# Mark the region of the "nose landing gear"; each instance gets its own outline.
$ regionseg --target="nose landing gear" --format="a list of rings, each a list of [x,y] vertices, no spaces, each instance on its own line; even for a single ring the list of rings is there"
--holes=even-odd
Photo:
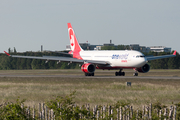
[[[132,74],[134,75],[132,76],[138,76],[138,73],[136,72]]]
[[[133,73],[133,76],[138,76],[138,73],[136,69],[134,69],[135,71],[135,73]]]

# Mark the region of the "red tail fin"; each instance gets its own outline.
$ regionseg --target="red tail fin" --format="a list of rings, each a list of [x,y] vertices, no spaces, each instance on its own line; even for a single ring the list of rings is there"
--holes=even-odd
[[[80,47],[80,46],[77,40],[73,29],[70,22],[69,24],[68,22],[68,29],[70,40],[70,47],[72,52],[79,52],[84,50]]]
[[[79,52],[84,50],[80,47],[80,46],[77,40],[73,29],[70,22],[69,24],[68,22],[68,29],[70,40],[70,45],[71,51],[68,53],[73,54],[73,58],[82,59]]]

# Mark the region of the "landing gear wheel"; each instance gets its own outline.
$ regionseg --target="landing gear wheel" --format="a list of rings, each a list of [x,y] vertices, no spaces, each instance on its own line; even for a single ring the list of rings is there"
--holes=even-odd
[[[94,73],[85,73],[85,76],[94,76]]]
[[[122,72],[122,76],[125,76],[125,72]]]
[[[118,76],[120,74],[117,72],[115,72],[115,76]]]
[[[138,73],[135,73],[132,75],[137,76],[138,76]]]
[[[115,76],[125,76],[125,72],[121,72],[122,70],[121,68],[119,72],[115,72]]]
[[[89,76],[88,73],[85,73],[85,76]]]

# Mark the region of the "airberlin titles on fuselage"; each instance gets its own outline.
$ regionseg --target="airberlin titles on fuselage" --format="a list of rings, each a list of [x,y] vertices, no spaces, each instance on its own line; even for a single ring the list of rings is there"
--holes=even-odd
[[[112,57],[112,59],[120,59],[127,60],[129,55],[130,54],[113,54]]]

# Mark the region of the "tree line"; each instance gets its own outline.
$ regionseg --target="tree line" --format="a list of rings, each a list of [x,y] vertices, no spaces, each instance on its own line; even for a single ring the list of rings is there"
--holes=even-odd
[[[1,53],[0,56],[0,70],[14,70],[31,69],[74,69],[79,68],[79,64],[73,63],[69,64],[69,66],[67,62],[61,62],[57,64],[57,61],[50,61],[46,62],[46,60],[33,59],[29,59],[19,58],[10,57],[3,53]],[[31,56],[59,56],[70,57],[68,56],[53,52],[32,52],[16,53],[11,51],[10,53],[11,55],[15,54],[13,55]]]
[[[1,53],[0,56],[0,70],[13,70],[32,69],[76,69],[80,68],[79,64],[75,63],[68,64],[68,62],[61,62],[57,64],[57,61],[48,61],[47,64],[45,60],[33,59],[16,58],[10,57],[3,53]],[[180,57],[178,52],[177,55],[177,56],[172,58],[168,58],[156,60],[151,61],[150,60],[148,64],[151,66],[151,69],[180,69]],[[27,56],[61,56],[68,57],[68,56],[63,54],[52,52],[30,52],[18,53],[14,48],[14,51],[10,50],[8,50],[10,54],[20,55]],[[163,52],[159,53],[155,52],[150,52],[148,53],[144,53],[145,56],[149,56],[151,55],[155,56],[172,54],[174,52],[170,53],[167,53]]]

